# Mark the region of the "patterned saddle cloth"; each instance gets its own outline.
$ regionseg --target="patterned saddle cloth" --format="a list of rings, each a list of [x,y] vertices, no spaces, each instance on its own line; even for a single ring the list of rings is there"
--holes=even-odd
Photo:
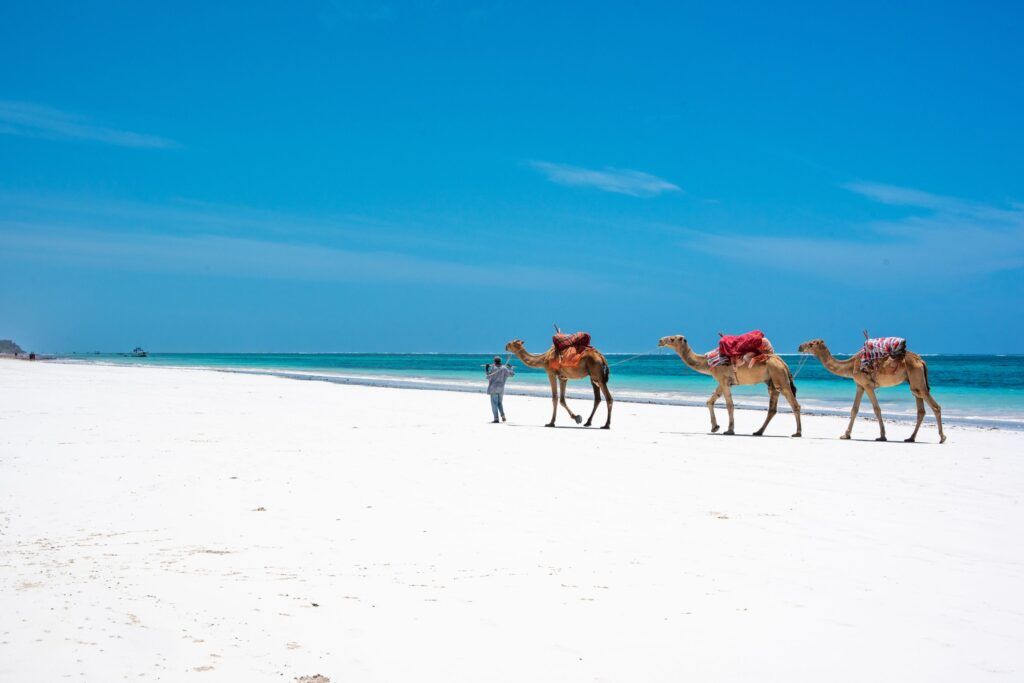
[[[720,350],[716,348],[707,352],[705,356],[708,361],[709,367],[716,367],[730,364],[730,360],[728,357],[721,355]]]
[[[906,339],[898,337],[885,337],[867,339],[860,353],[862,367],[869,371],[873,370],[879,362],[889,358],[902,359],[906,353]]]
[[[591,347],[591,336],[586,332],[579,332],[572,334],[557,333],[553,336],[552,340],[556,353],[556,358],[551,364],[553,370],[558,370],[563,367],[576,367],[581,360],[584,352]]]

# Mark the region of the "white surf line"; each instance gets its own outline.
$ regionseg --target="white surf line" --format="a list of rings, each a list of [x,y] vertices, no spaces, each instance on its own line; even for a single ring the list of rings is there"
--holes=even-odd
[[[295,380],[318,381],[338,384],[384,388],[447,391],[466,393],[485,393],[486,385],[469,381],[441,380],[426,378],[401,378],[377,375],[349,375],[270,369],[140,363],[134,364],[84,359],[53,359],[44,362],[101,365],[115,367],[180,369],[278,377]],[[633,404],[666,405],[705,408],[707,399],[704,395],[686,394],[660,396],[623,389],[613,393],[614,401]],[[965,416],[943,412],[944,424],[953,427],[985,430],[1002,429],[1024,432],[1024,422],[1019,419],[983,416]],[[802,415],[815,416],[848,417],[851,411],[848,407],[824,406],[812,399],[800,399]],[[505,388],[507,395],[550,398],[549,386],[519,386]],[[883,411],[888,410],[883,419],[888,424],[913,425],[916,420],[915,414],[883,406]],[[748,400],[738,401],[734,399],[735,409],[761,411],[767,409],[767,400],[763,403]],[[582,389],[567,388],[566,397],[576,400],[592,401],[592,394]],[[791,408],[780,403],[777,414],[792,414]],[[876,422],[872,414],[864,415],[862,410],[857,420]],[[922,426],[935,424],[934,417],[928,412]],[[716,411],[726,415],[724,403],[716,403]]]

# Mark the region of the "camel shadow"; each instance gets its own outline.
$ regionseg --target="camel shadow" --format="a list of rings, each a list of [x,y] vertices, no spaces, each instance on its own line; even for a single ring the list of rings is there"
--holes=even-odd
[[[918,441],[908,442],[900,438],[892,439],[888,439],[884,441],[879,441],[874,438],[859,438],[841,439],[837,437],[835,440],[842,441],[849,441],[863,443],[874,443],[900,445],[912,446],[921,445],[926,445],[930,442],[924,441]]]
[[[714,437],[737,438],[762,439],[785,439],[814,440],[823,441],[834,440],[827,437],[810,437],[806,436],[798,437],[794,437],[782,434],[766,434],[759,436],[749,433],[738,433],[730,435],[721,433],[705,432],[698,432],[664,431],[658,433],[669,435],[676,435],[692,437]]]
[[[925,445],[938,442],[919,441],[909,442],[900,439],[888,439],[882,442],[872,438],[861,438],[841,439],[837,437],[812,437],[808,436],[794,437],[781,434],[768,434],[757,436],[747,433],[739,433],[731,435],[709,432],[664,432],[660,434],[694,437],[704,436],[733,438],[740,437],[759,439],[773,438],[778,439],[795,439],[821,441],[847,441],[863,443],[877,443],[891,445],[904,445],[908,446]]]
[[[611,431],[609,430],[604,430],[600,427],[596,426],[586,427],[582,425],[556,425],[549,427],[544,425],[522,424],[506,424],[506,426],[519,428],[542,429],[570,430],[589,431]]]
[[[816,437],[808,436],[794,437],[783,434],[766,434],[758,436],[751,433],[739,433],[728,435],[720,432],[716,433],[708,431],[698,432],[674,431],[660,431],[659,434],[692,437],[744,438],[757,440],[770,439],[780,439],[810,441],[849,441],[863,443],[883,443],[889,445],[904,445],[908,446],[927,445],[932,442],[922,441],[907,442],[902,439],[889,439],[883,442],[877,441],[872,438],[853,438],[846,440],[835,437]],[[506,427],[537,429],[548,429],[586,431],[609,431],[596,426],[586,427],[582,425],[556,425],[549,427],[544,425],[504,423]]]

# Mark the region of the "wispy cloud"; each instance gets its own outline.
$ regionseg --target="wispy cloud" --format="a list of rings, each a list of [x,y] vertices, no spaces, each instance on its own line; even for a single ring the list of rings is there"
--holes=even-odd
[[[395,251],[359,251],[336,247],[209,235],[154,235],[59,229],[39,231],[39,225],[27,226],[0,222],[0,234],[4,235],[0,253],[13,252],[25,257],[35,257],[49,264],[59,263],[146,272],[165,272],[265,279],[309,281],[423,283],[487,286],[508,286],[514,289],[544,289],[565,285],[564,276],[557,272],[526,266],[511,265],[504,269],[502,280],[496,283],[491,267],[427,258]],[[580,286],[593,286],[592,282],[568,272],[569,283]]]
[[[584,272],[543,267],[510,259],[497,280],[492,266],[434,243],[430,244],[383,224],[366,220],[322,219],[310,217],[180,202],[168,205],[126,201],[79,202],[55,197],[45,200],[0,194],[0,262],[6,257],[22,262],[137,272],[155,272],[297,281],[442,284],[525,290],[548,289],[566,285],[590,289],[604,288],[602,280]]]
[[[913,215],[850,226],[847,237],[718,234],[689,230],[685,245],[723,258],[812,274],[820,277],[856,283],[866,288],[886,288],[897,282],[955,283],[960,278],[1016,269],[1024,267],[1024,207],[1018,204],[998,206],[930,193],[915,189],[869,182],[854,182],[842,186],[877,203],[919,210]]]
[[[544,161],[533,161],[530,165],[542,173],[551,181],[566,186],[592,187],[605,191],[637,197],[652,197],[668,192],[681,192],[681,188],[665,179],[640,171],[624,169],[608,168],[597,170]]]
[[[956,216],[1000,223],[1020,224],[1024,215],[1024,206],[1013,202],[1007,207],[998,207],[982,203],[930,193],[916,189],[863,181],[844,183],[843,188],[882,204],[932,210],[936,215]]]
[[[30,137],[54,139],[90,141],[131,148],[171,148],[179,146],[176,142],[162,137],[96,125],[79,116],[53,108],[31,103],[0,100],[0,133]]]

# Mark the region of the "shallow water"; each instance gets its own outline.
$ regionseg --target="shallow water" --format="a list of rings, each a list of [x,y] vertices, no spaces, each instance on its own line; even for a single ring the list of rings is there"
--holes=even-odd
[[[493,357],[479,354],[374,354],[352,353],[328,354],[198,354],[157,353],[141,359],[119,354],[68,354],[60,359],[133,365],[197,367],[276,374],[347,383],[472,391],[482,391],[485,385],[482,365]],[[1024,356],[962,355],[925,355],[933,395],[942,406],[944,418],[950,423],[1024,429]],[[666,352],[634,357],[624,354],[608,354],[613,392],[619,400],[695,405],[703,405],[714,387],[714,381],[687,368],[674,353]],[[829,374],[813,356],[782,355],[796,376],[799,400],[805,412],[848,414],[854,393],[853,381]],[[906,384],[877,391],[886,417],[910,417],[916,412],[915,403]],[[512,359],[518,375],[508,384],[508,393],[548,394],[546,374]],[[759,407],[767,404],[767,392],[762,384],[732,389],[738,406]],[[589,399],[592,395],[589,386],[581,381],[570,384],[572,396]],[[866,397],[861,408],[861,416],[873,414]],[[779,410],[789,410],[782,398]]]

